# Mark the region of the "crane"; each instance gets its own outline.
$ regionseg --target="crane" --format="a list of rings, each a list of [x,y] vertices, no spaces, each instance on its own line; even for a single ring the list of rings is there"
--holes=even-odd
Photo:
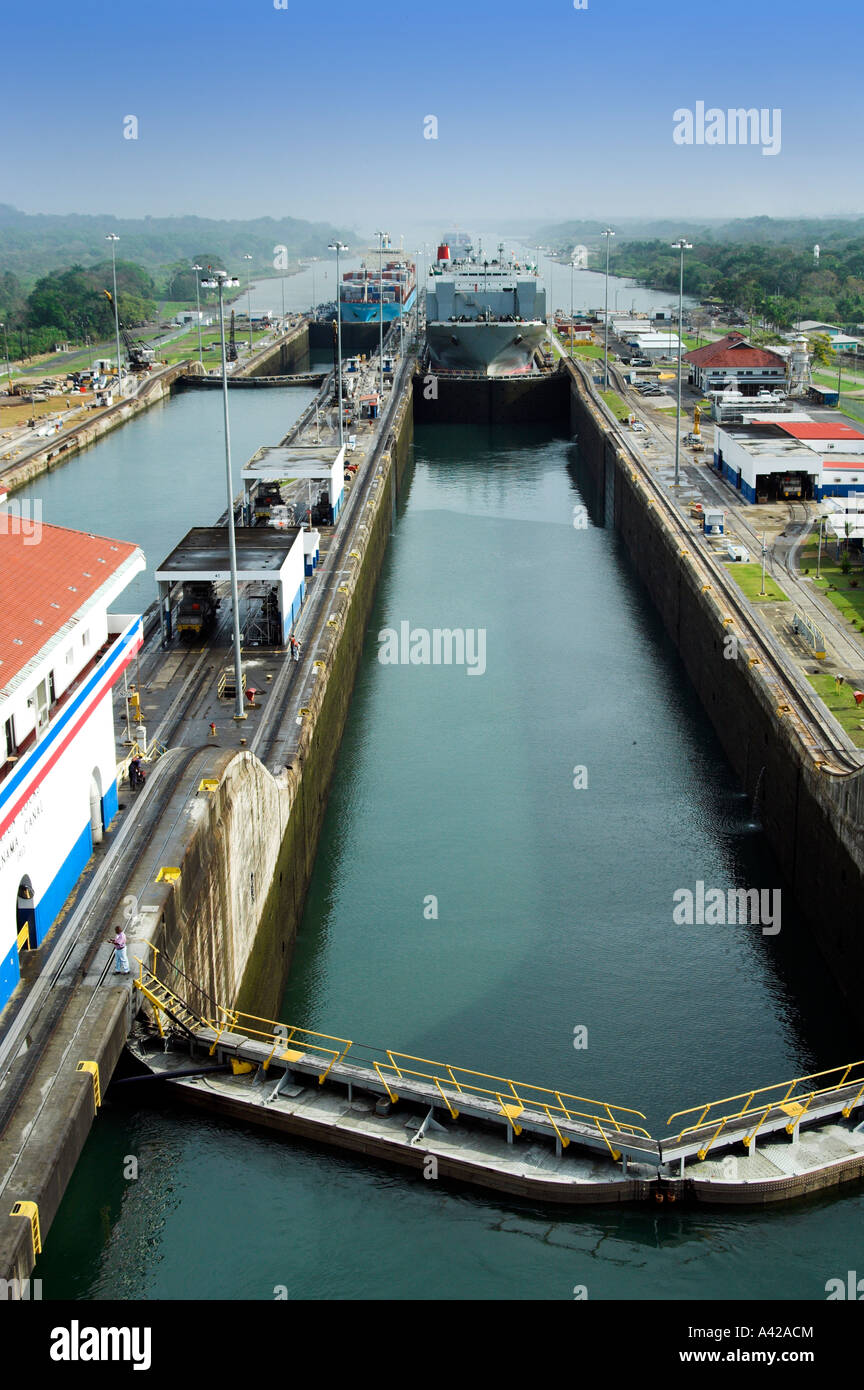
[[[149,372],[156,359],[155,351],[140,339],[133,339],[129,330],[118,317],[119,330],[126,348],[129,368],[135,372]],[[114,303],[113,297],[108,290],[102,290],[113,307]],[[118,377],[120,366],[118,362]]]

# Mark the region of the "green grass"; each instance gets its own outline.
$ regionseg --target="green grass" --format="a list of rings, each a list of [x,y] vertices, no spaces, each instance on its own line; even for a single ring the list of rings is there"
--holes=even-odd
[[[824,594],[836,607],[844,620],[851,626],[853,621],[864,627],[864,570],[857,564],[848,575],[843,575],[840,563],[834,556],[835,542],[827,543],[823,532],[821,578],[816,578],[818,543],[816,539],[810,539],[799,555],[799,569],[809,571],[814,587]]]
[[[578,342],[573,345],[574,356],[589,358],[603,358],[603,348],[593,343]],[[568,356],[570,351],[569,343],[558,334],[553,332],[553,336],[563,356]]]
[[[852,390],[864,389],[864,381],[858,372],[844,372],[841,376],[841,393],[844,386]],[[836,372],[816,372],[812,373],[814,384],[836,390],[837,384],[837,376]]]
[[[730,562],[725,566],[747,598],[755,602],[788,601],[788,597],[771,578],[767,572],[765,578],[765,594],[761,594],[761,563],[746,563]]]
[[[833,675],[826,672],[808,676],[809,682],[828,709],[850,736],[857,747],[864,747],[864,730],[861,726],[864,721],[864,706],[859,707],[854,700],[853,688],[845,683],[838,692]]]
[[[198,358],[198,332],[194,327],[190,332],[174,340],[163,349],[158,349],[160,362],[167,360],[172,365],[187,358]],[[202,329],[203,359],[205,365],[219,365],[221,361],[221,350],[217,347],[208,351],[208,344],[218,345],[220,341],[219,331],[212,329]],[[248,332],[236,332],[235,338],[239,351],[248,348]],[[267,336],[267,330],[253,331],[252,337],[254,346]],[[226,331],[226,344],[228,335]]]
[[[615,416],[619,422],[628,420],[630,415],[630,409],[618,394],[613,391],[600,391],[600,395]]]
[[[196,306],[195,301],[181,301],[165,300],[158,303],[159,320],[160,323],[171,319],[181,312],[189,311],[196,312]],[[213,314],[212,307],[204,306],[203,312]]]

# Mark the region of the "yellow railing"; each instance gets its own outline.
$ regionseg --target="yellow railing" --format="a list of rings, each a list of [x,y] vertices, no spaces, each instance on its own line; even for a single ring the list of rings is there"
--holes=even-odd
[[[224,1031],[238,1032],[245,1036],[264,1039],[272,1043],[271,1050],[261,1067],[266,1071],[278,1051],[280,1060],[297,1061],[303,1054],[310,1053],[331,1059],[318,1080],[321,1085],[335,1064],[342,1060],[352,1045],[352,1041],[295,1026],[276,1022],[236,1010],[229,1010],[219,1005],[220,1020],[216,1023],[217,1037],[210,1051],[214,1052]]]
[[[698,1150],[699,1159],[703,1159],[726,1127],[736,1122],[753,1120],[755,1124],[741,1139],[748,1149],[771,1111],[780,1108],[790,1117],[784,1129],[791,1134],[810,1109],[814,1101],[852,1085],[858,1086],[857,1094],[842,1109],[841,1114],[847,1118],[864,1093],[864,1060],[797,1077],[789,1082],[776,1083],[677,1112],[670,1116],[667,1125],[688,1116],[697,1117],[676,1134],[665,1138],[664,1143],[680,1142],[688,1135],[714,1126],[714,1131],[708,1142]],[[725,1107],[733,1106],[743,1100],[745,1105],[724,1112]],[[831,1081],[820,1086],[809,1085],[830,1077]]]
[[[398,1098],[384,1074],[388,1072],[399,1078],[418,1078],[433,1083],[446,1100],[445,1087],[457,1092],[454,1099],[479,1098],[494,1100],[516,1132],[520,1132],[515,1122],[525,1110],[544,1114],[564,1147],[569,1141],[559,1128],[559,1124],[586,1124],[597,1129],[610,1147],[607,1128],[615,1135],[639,1135],[650,1139],[648,1131],[625,1117],[647,1118],[640,1111],[578,1096],[551,1088],[516,1082],[511,1079],[388,1050],[386,1063],[375,1062],[374,1066],[391,1099]]]
[[[159,949],[147,942],[153,954],[149,969],[139,957],[138,989],[151,1001],[158,1012],[185,1012],[216,1035],[209,1050],[214,1053],[227,1032],[269,1043],[269,1051],[261,1066],[266,1072],[273,1060],[292,1062],[307,1057],[322,1064],[319,1085],[355,1046],[357,1065],[376,1074],[391,1102],[398,1101],[398,1081],[420,1080],[433,1086],[455,1120],[459,1114],[459,1104],[472,1100],[492,1101],[517,1136],[522,1131],[519,1121],[526,1112],[546,1118],[563,1149],[572,1139],[563,1131],[569,1126],[589,1127],[602,1138],[616,1162],[622,1153],[613,1141],[633,1137],[651,1139],[650,1132],[635,1121],[647,1119],[641,1111],[450,1064],[390,1050],[383,1052],[384,1059],[368,1057],[369,1050],[347,1039],[264,1018],[214,1003],[215,1017],[208,1019],[157,977]],[[785,1129],[791,1134],[815,1103],[842,1090],[856,1088],[854,1096],[846,1097],[840,1113],[847,1118],[864,1097],[864,1061],[858,1061],[752,1090],[673,1113],[666,1125],[690,1116],[690,1123],[661,1139],[669,1147],[705,1130],[705,1141],[696,1152],[703,1160],[726,1128],[745,1120],[749,1131],[733,1136],[749,1148],[772,1111],[781,1110],[789,1117]]]

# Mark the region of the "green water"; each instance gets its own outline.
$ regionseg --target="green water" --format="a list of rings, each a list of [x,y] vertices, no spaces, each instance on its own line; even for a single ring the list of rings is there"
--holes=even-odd
[[[656,1133],[672,1110],[858,1056],[860,1043],[796,920],[793,903],[674,653],[612,530],[603,526],[571,442],[546,430],[426,427],[417,430],[415,467],[382,574],[284,1003],[283,1016],[308,1027],[637,1107]],[[574,1285],[587,1285],[591,1299],[824,1298],[825,1280],[855,1268],[859,1190],[758,1213],[614,1209],[566,1214],[435,1182],[210,1119],[138,1087],[110,1101],[97,1120],[38,1269],[46,1298],[270,1298],[279,1284],[296,1298],[571,1298]],[[674,927],[672,893],[701,879],[708,885],[782,889],[782,932],[770,938],[753,927]],[[486,629],[486,673],[470,676],[464,667],[384,665],[377,659],[379,630],[406,621],[416,628]],[[585,499],[592,514],[588,529],[573,528],[573,509]],[[572,1046],[578,1025],[587,1026],[588,1048]],[[138,1159],[138,1178],[123,1178],[127,1157]],[[576,766],[587,769],[587,788],[573,788]]]

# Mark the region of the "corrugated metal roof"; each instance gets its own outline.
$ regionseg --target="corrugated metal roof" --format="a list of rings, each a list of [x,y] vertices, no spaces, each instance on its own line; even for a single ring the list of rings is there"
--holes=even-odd
[[[820,421],[796,422],[785,421],[777,423],[781,429],[799,439],[864,439],[864,434],[843,422]]]
[[[55,637],[138,549],[134,544],[45,524],[36,532],[34,522],[17,523],[12,516],[0,530],[0,687],[7,687],[17,674]]]

